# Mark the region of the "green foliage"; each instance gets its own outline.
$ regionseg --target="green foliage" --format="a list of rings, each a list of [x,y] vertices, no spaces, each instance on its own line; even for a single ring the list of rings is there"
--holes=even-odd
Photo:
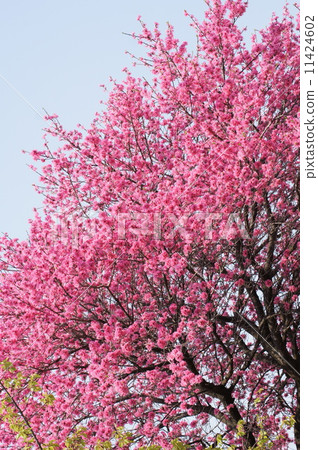
[[[132,442],[133,438],[133,436],[131,432],[126,432],[124,428],[125,427],[118,427],[114,433],[113,435],[114,439],[116,439],[118,446],[121,448],[127,445]]]
[[[292,417],[285,418],[282,422],[281,427],[282,428],[285,426],[289,428],[293,427],[294,426],[296,421],[295,420],[294,416],[290,416]]]
[[[257,445],[255,448],[255,450],[264,450],[271,449],[273,445],[273,444],[270,440],[265,430],[263,429],[261,429],[258,436]]]
[[[46,405],[52,405],[54,403],[55,399],[55,397],[51,394],[46,394],[48,393],[42,395],[44,396],[41,398],[41,402]]]
[[[99,442],[95,445],[94,450],[105,450],[112,449],[112,445],[110,441],[104,441],[106,442],[98,441]]]
[[[216,448],[215,446],[211,446],[204,450],[210,450],[214,449],[219,450],[223,450],[227,449],[230,450],[234,449],[235,450],[235,446],[226,444],[223,439],[222,435],[218,434],[216,437]]]
[[[15,435],[17,440],[22,438],[25,444],[30,444],[34,441],[30,427],[27,424],[19,415],[14,409],[14,408],[8,405],[10,399],[7,395],[0,403],[0,412],[1,420],[9,425],[9,427]]]
[[[9,372],[14,373],[16,370],[15,366],[7,359],[6,359],[0,363],[0,367],[1,367],[7,372]]]
[[[36,442],[36,438],[28,421],[19,407],[15,400],[14,395],[19,393],[19,401],[26,405],[30,399],[30,393],[39,393],[38,400],[43,407],[49,407],[54,403],[55,399],[54,395],[44,391],[38,383],[40,376],[37,374],[26,376],[19,372],[11,362],[7,360],[0,362],[0,366],[6,373],[6,377],[0,380],[0,389],[5,390],[5,394],[0,402],[0,421],[7,423],[10,429],[14,434],[17,440],[21,441],[25,444],[22,450],[32,450]],[[114,432],[111,441],[98,441],[93,450],[107,450],[126,447],[133,443],[134,439],[133,434],[122,427],[118,427]],[[86,445],[87,437],[87,429],[84,427],[79,427],[66,439],[63,448],[73,450],[89,450]],[[259,430],[256,445],[247,450],[269,450],[273,447],[273,443],[264,427],[264,417],[257,415],[257,423]],[[204,450],[235,450],[235,446],[227,444],[219,433],[216,437],[215,445],[208,447]],[[191,447],[177,439],[171,441],[173,450],[186,450]],[[244,439],[246,433],[244,420],[240,420],[237,424],[237,437]],[[293,427],[296,419],[292,416],[282,420],[281,430]],[[55,450],[62,447],[52,440],[46,443],[41,443],[41,447],[45,450]],[[164,450],[160,445],[153,444],[146,447],[141,447],[140,450]],[[260,403],[260,398],[255,398],[254,405]],[[277,435],[276,440],[285,436]],[[21,396],[21,391],[26,392]]]
[[[245,423],[244,420],[240,420],[237,425],[237,436],[242,437],[246,434],[245,431],[245,426],[244,428]]]
[[[33,374],[29,377],[28,382],[28,387],[32,392],[36,392],[41,391],[41,387],[38,385],[37,381],[40,377],[41,376],[37,374]]]
[[[189,446],[183,443],[177,439],[172,440],[173,450],[186,450],[190,447]]]
[[[56,443],[52,440],[50,441],[46,444],[42,444],[42,448],[46,450],[55,450],[59,447],[57,443]]]
[[[84,427],[79,427],[73,434],[66,439],[65,443],[65,447],[66,449],[77,450],[86,450],[86,444],[85,440],[87,437],[87,429]]]

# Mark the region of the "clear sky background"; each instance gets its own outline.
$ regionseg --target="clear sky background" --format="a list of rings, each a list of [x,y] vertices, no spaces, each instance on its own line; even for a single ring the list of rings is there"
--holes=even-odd
[[[189,26],[189,20],[184,15],[184,9],[202,19],[205,8],[204,0],[122,0],[117,2],[105,0],[0,0],[0,207],[0,232],[8,232],[11,237],[25,238],[27,234],[28,219],[33,217],[33,207],[41,207],[41,198],[31,185],[37,182],[37,176],[27,166],[31,161],[30,156],[21,154],[22,149],[29,151],[42,148],[43,129],[47,123],[36,113],[44,114],[43,108],[51,114],[57,113],[64,128],[71,129],[80,123],[88,127],[96,111],[101,109],[99,101],[106,98],[100,85],[107,84],[110,76],[121,80],[123,67],[131,67],[131,58],[125,54],[126,50],[138,55],[142,54],[142,50],[133,39],[123,34],[140,31],[136,18],[139,14],[149,26],[158,21],[164,31],[167,20],[173,25],[180,40],[194,44],[194,32]],[[274,10],[280,16],[285,2],[281,0],[250,0],[248,11],[241,21],[242,26],[247,26],[246,39],[256,29],[260,29],[268,23]]]

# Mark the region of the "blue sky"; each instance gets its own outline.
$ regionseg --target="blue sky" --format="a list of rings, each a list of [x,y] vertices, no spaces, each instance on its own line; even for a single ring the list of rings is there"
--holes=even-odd
[[[26,238],[28,226],[28,219],[33,217],[33,207],[41,207],[41,197],[35,193],[32,184],[37,182],[37,177],[26,165],[33,162],[22,150],[40,149],[42,145],[43,128],[46,124],[37,112],[44,115],[43,108],[51,114],[57,113],[65,128],[72,129],[79,123],[88,126],[96,111],[100,109],[99,101],[105,97],[100,85],[107,84],[110,76],[120,80],[123,66],[131,67],[131,58],[125,54],[126,49],[135,54],[141,54],[141,50],[134,41],[123,33],[138,32],[139,26],[136,19],[139,14],[149,26],[158,21],[164,30],[167,20],[175,26],[176,33],[181,40],[194,43],[193,31],[188,25],[188,20],[183,14],[184,9],[202,19],[205,6],[204,0],[162,0],[154,2],[143,0],[124,0],[113,2],[106,0],[27,0],[16,0],[12,2],[0,0],[0,130],[1,134],[0,153],[1,162],[0,167],[0,232],[8,232],[11,237]],[[280,15],[284,4],[284,0],[250,0],[248,11],[241,23],[248,28],[247,38],[256,29],[260,29],[267,24],[274,10]]]

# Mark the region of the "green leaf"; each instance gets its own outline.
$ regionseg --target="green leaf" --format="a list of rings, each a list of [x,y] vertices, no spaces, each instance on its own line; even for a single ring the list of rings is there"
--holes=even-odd
[[[7,359],[6,359],[0,363],[0,366],[2,366],[4,370],[8,371],[12,373],[16,371],[17,370],[13,364]]]
[[[183,443],[177,439],[173,439],[175,440],[172,440],[173,450],[186,450],[190,447],[189,446]]]
[[[47,405],[52,405],[54,403],[55,399],[55,397],[51,394],[45,394],[41,400],[41,402]]]

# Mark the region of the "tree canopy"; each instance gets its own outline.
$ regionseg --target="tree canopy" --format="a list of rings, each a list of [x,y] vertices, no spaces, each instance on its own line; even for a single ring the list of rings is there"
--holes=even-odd
[[[20,375],[20,384],[8,381],[0,386],[2,400],[26,425],[30,448],[47,448],[48,442],[65,449],[67,440],[85,428],[85,448],[93,449],[112,438],[118,429],[131,434],[131,449],[157,445],[170,449],[174,438],[193,449],[214,448],[255,448],[263,438],[262,448],[287,449],[292,441],[299,447],[299,135],[299,44],[297,22],[286,8],[282,20],[274,16],[268,26],[256,34],[249,48],[236,21],[247,9],[244,1],[207,1],[205,19],[201,22],[189,15],[198,43],[194,52],[176,38],[170,24],[163,36],[157,24],[152,31],[141,21],[141,33],[134,36],[148,53],[137,60],[149,69],[149,78],[135,78],[129,70],[123,82],[115,82],[106,102],[89,129],[64,130],[57,116],[49,116],[48,134],[60,140],[60,148],[52,150],[47,140],[42,150],[33,151],[33,158],[42,164],[39,190],[44,196],[44,212],[32,219],[28,239],[21,241],[7,236],[1,237],[0,286],[0,359],[11,362],[3,368],[4,382],[11,364]],[[8,418],[0,425],[1,441],[15,449],[22,449],[23,435],[17,438]],[[21,381],[35,376],[38,390]]]

